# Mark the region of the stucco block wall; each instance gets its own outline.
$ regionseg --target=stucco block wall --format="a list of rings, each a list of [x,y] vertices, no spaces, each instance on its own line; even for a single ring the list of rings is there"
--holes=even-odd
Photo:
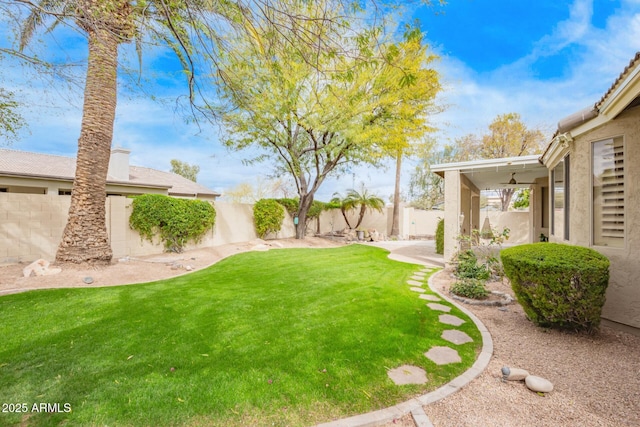
[[[52,259],[55,255],[65,224],[71,198],[36,194],[0,193],[0,261],[5,260],[13,261],[38,259],[44,257]]]
[[[603,317],[613,321],[640,328],[640,263],[637,258],[640,253],[640,108],[636,107],[622,114],[617,118],[590,132],[577,137],[570,148],[570,238],[569,243],[593,248],[608,257],[611,262],[609,287],[607,293],[607,300],[603,310]],[[591,170],[592,142],[624,135],[625,163],[625,195],[626,201],[625,212],[626,246],[618,249],[592,245],[592,187]],[[559,240],[554,237],[553,241]]]

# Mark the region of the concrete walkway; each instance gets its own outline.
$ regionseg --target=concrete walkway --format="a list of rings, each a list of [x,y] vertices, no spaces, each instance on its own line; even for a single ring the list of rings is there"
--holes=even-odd
[[[316,427],[363,427],[378,426],[392,421],[410,413],[417,427],[434,427],[424,411],[423,406],[440,400],[456,392],[481,374],[488,365],[493,353],[493,341],[485,325],[472,313],[446,296],[439,293],[433,285],[432,276],[428,279],[428,289],[421,288],[423,276],[435,267],[444,266],[442,256],[435,253],[435,245],[433,241],[391,241],[386,242],[366,243],[370,245],[380,247],[391,251],[389,258],[399,261],[423,265],[425,268],[416,272],[407,285],[417,292],[417,297],[432,301],[437,298],[441,299],[440,303],[427,303],[430,309],[443,312],[439,319],[441,323],[458,327],[463,321],[457,317],[447,314],[450,308],[446,303],[457,307],[473,321],[481,333],[483,343],[481,351],[477,359],[470,369],[450,382],[431,392],[391,407],[319,425]],[[452,347],[435,347],[426,352],[425,356],[439,364],[450,363],[456,363],[457,351],[453,347],[469,341],[470,337],[459,331],[452,329],[443,333],[443,337],[452,343]]]

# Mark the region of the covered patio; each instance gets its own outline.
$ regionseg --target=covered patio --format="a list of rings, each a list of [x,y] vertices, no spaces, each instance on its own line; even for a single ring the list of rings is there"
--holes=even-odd
[[[484,190],[493,190],[505,188],[531,188],[528,228],[529,242],[540,241],[540,234],[549,235],[549,171],[540,161],[539,155],[525,156],[471,161],[433,165],[431,170],[443,178],[445,187],[445,204],[444,215],[445,221],[444,256],[445,264],[449,264],[458,249],[459,236],[471,236],[473,230],[481,230],[483,226],[481,220],[480,193]]]

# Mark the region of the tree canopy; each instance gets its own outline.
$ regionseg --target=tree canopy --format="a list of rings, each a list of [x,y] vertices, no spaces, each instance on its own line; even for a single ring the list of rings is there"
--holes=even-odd
[[[18,107],[18,103],[14,99],[14,94],[5,90],[0,87],[0,138],[4,139],[6,142],[10,142],[16,139],[18,132],[25,124],[24,120],[16,111]]]
[[[303,22],[297,30],[315,36],[323,48],[317,49],[314,43],[297,43],[293,34],[289,34],[280,16],[272,16],[254,28],[249,37],[238,37],[229,42],[233,48],[223,53],[219,62],[222,105],[218,111],[227,131],[225,143],[234,150],[257,146],[262,153],[251,161],[271,160],[282,173],[286,173],[293,179],[300,201],[298,215],[302,226],[315,194],[328,175],[344,171],[345,166],[365,162],[375,164],[381,160],[392,143],[398,146],[405,144],[409,136],[425,130],[419,106],[431,103],[434,95],[433,72],[420,67],[429,61],[419,31],[411,30],[411,35],[401,42],[378,44],[377,33],[381,30],[373,28],[361,32],[354,39],[331,8],[331,2],[320,1],[291,5],[286,15],[323,16],[325,21],[311,20]],[[407,135],[403,140],[389,137],[393,132]],[[304,238],[304,227],[297,227],[297,238]],[[346,56],[338,52],[350,52]]]
[[[186,162],[181,161],[173,158],[170,162],[171,166],[171,172],[177,174],[190,180],[197,183],[197,176],[200,170],[200,165],[192,165]]]
[[[468,161],[472,160],[516,157],[540,153],[543,147],[545,137],[542,131],[536,128],[530,129],[526,125],[518,113],[506,113],[496,117],[488,127],[488,132],[482,135],[469,134],[455,140],[453,144],[443,146],[440,150],[433,153],[426,152],[421,155],[421,161],[412,174],[410,192],[415,204],[421,207],[430,208],[434,205],[443,201],[444,190],[442,180],[436,175],[431,173],[429,166],[433,164]],[[516,189],[510,188],[496,189],[501,199],[501,210],[506,211]]]

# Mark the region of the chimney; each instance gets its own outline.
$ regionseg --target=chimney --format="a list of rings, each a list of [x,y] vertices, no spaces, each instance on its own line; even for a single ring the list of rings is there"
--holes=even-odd
[[[120,181],[129,181],[129,155],[131,151],[122,147],[118,147],[111,150],[109,165],[108,170],[108,174],[112,179]]]

